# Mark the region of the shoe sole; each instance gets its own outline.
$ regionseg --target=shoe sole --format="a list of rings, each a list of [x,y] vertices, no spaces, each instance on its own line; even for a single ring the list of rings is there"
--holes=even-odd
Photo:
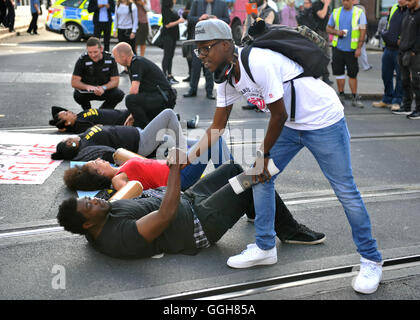
[[[237,264],[227,261],[227,265],[232,268],[239,269],[245,268],[249,268],[254,266],[265,265],[269,265],[276,264],[277,262],[277,257],[270,257],[263,260],[261,260],[257,262],[251,262],[239,264]]]
[[[286,240],[282,241],[282,243],[291,244],[297,244],[310,245],[314,245],[322,243],[326,240],[326,236],[324,236],[324,237],[318,240],[312,241],[310,242],[306,241],[290,240]]]
[[[359,293],[366,294],[372,294],[377,291],[377,290],[382,279],[382,275],[381,278],[376,287],[371,289],[372,290],[366,290],[364,291],[360,289],[356,289],[355,286],[355,282],[357,277],[354,277],[352,280],[352,286],[355,291]]]
[[[397,112],[399,113],[396,112],[392,112],[393,114],[398,115],[408,115],[412,113],[410,112]]]

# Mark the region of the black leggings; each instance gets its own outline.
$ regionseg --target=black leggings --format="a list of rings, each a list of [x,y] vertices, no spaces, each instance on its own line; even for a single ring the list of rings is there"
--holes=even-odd
[[[162,70],[166,77],[167,76],[172,74],[172,64],[176,46],[176,39],[172,37],[169,35],[165,35],[163,38],[163,50],[164,52],[162,62]]]

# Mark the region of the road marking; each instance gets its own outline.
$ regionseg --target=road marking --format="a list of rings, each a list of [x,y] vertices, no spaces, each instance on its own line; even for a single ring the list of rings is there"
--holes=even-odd
[[[22,72],[0,72],[0,82],[11,83],[56,83],[54,84],[60,83],[64,83],[69,84],[71,79],[71,73],[44,73]]]

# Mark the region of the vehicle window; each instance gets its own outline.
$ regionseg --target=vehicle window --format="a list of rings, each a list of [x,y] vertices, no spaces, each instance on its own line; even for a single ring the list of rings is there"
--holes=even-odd
[[[62,1],[61,5],[67,7],[72,7],[77,8],[82,4],[84,0],[67,0],[63,2]]]

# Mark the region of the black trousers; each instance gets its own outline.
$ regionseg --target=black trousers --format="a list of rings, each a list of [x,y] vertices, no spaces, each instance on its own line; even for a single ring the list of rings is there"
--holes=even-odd
[[[36,33],[37,31],[37,27],[38,13],[36,12],[34,13],[32,13],[32,18],[28,29],[27,32],[32,33],[30,32]]]
[[[163,49],[162,70],[166,77],[167,76],[172,74],[172,64],[176,46],[176,39],[172,37],[169,35],[165,35],[163,38]]]
[[[107,22],[98,22],[94,23],[94,36],[99,39],[100,39],[102,34],[103,32],[104,46],[104,50],[109,52],[110,48],[111,27],[111,23]]]
[[[417,55],[411,57],[410,64],[409,66],[402,66],[402,58],[401,53],[398,58],[398,61],[400,65],[401,79],[403,89],[403,93],[402,108],[406,110],[411,110],[411,105],[415,94],[416,111],[420,112],[420,58],[420,54],[415,54]]]
[[[7,27],[8,27],[10,32],[12,32],[14,30],[15,18],[15,9],[13,5],[10,0],[6,0],[6,4],[8,11],[6,18]]]
[[[130,39],[130,36],[132,29],[122,29],[118,28],[118,42],[124,42],[128,43],[131,47],[133,51],[134,55],[136,53],[135,42],[136,38]]]
[[[166,105],[164,100],[162,96],[159,92],[141,92],[137,94],[131,94],[127,95],[125,100],[126,104],[126,107],[130,112],[134,118],[134,126],[144,129],[158,114],[168,107]]]
[[[81,105],[84,110],[91,108],[91,101],[96,100],[100,101],[104,101],[100,107],[106,109],[114,109],[117,104],[123,100],[124,96],[124,92],[117,88],[113,88],[105,91],[102,96],[98,96],[93,93],[81,93],[77,90],[74,90],[74,98],[77,103]]]
[[[194,208],[194,210],[202,225],[204,231],[210,243],[215,243],[246,213],[249,218],[255,217],[252,188],[245,191],[238,195],[233,190],[228,182],[229,179],[244,171],[239,164],[224,164],[209,174],[202,178],[195,184],[185,191],[185,195],[189,198]],[[288,235],[294,233],[298,225],[276,191],[276,201],[275,230],[279,238],[282,239]]]

